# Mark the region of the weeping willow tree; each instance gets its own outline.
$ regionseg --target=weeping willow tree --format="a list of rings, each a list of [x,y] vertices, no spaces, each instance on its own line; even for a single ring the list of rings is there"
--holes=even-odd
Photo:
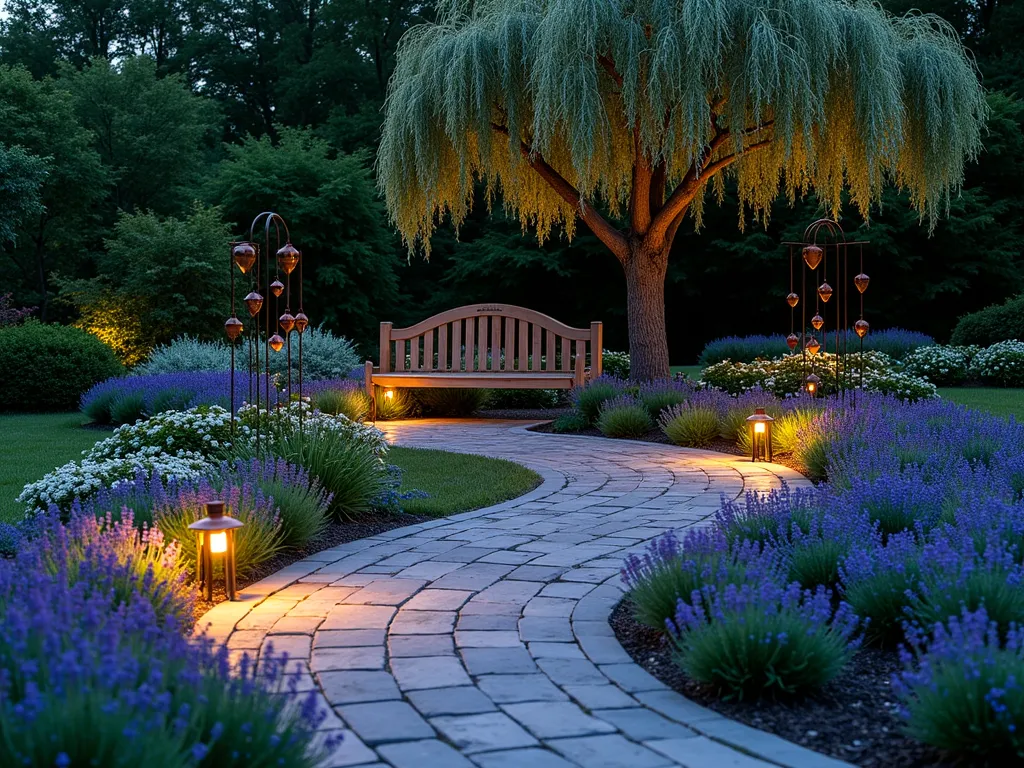
[[[402,40],[389,92],[378,164],[379,182],[392,218],[411,250],[428,250],[433,229],[448,216],[457,228],[469,212],[477,182],[485,186],[488,203],[498,200],[543,242],[558,227],[571,239],[579,220],[617,257],[626,275],[632,376],[647,379],[669,375],[663,285],[673,238],[688,217],[699,229],[706,197],[721,201],[727,173],[737,180],[741,223],[751,214],[766,223],[771,204],[783,189],[791,203],[812,189],[828,211],[838,216],[842,192],[865,219],[887,182],[905,189],[922,219],[932,227],[962,183],[965,163],[978,154],[986,107],[976,68],[950,26],[933,15],[890,17],[874,4],[841,0],[441,0],[437,22],[412,28]]]

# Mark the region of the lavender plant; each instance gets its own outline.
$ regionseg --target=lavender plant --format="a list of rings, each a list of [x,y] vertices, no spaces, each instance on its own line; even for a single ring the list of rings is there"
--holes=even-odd
[[[711,444],[720,432],[720,416],[717,410],[701,402],[696,397],[685,403],[670,407],[662,412],[658,422],[662,431],[673,444],[687,447],[702,448]]]
[[[583,417],[589,426],[595,423],[605,402],[623,394],[628,385],[626,380],[605,375],[590,382],[585,386],[576,388],[571,391],[571,398],[574,409]]]
[[[620,438],[638,438],[643,436],[654,426],[647,408],[636,395],[621,395],[603,402],[596,423],[597,428],[607,437]]]

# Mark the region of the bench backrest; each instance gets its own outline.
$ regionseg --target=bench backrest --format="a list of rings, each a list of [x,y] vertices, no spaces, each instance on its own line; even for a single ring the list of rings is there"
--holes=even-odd
[[[590,362],[591,378],[600,376],[602,369],[602,323],[593,321],[589,329],[572,328],[542,313],[516,306],[500,304],[475,304],[448,310],[407,328],[393,328],[390,322],[380,323],[380,372],[428,371],[469,372],[499,371],[510,373],[573,372],[577,355]]]

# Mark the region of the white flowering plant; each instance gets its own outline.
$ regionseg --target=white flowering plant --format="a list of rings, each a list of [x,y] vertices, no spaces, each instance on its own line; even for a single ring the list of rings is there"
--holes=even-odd
[[[631,364],[629,352],[625,352],[608,350],[603,350],[602,356],[603,374],[613,376],[624,379],[628,378],[630,374],[630,366]]]
[[[231,412],[218,406],[200,406],[184,411],[165,411],[146,420],[117,428],[111,436],[99,442],[84,454],[88,460],[97,461],[122,458],[130,455],[154,457],[163,454],[173,456],[198,454],[210,459],[226,459],[232,455]],[[235,440],[249,440],[250,429],[246,424],[236,424]]]
[[[1017,340],[1009,340],[994,344],[977,352],[971,363],[971,374],[986,384],[1003,387],[1024,387],[1024,342]]]
[[[383,462],[387,458],[389,446],[383,432],[373,426],[357,422],[342,414],[328,414],[314,409],[309,402],[294,401],[288,405],[268,411],[264,409],[259,410],[261,428],[266,424],[271,430],[298,429],[301,415],[303,428],[309,428],[311,433],[327,430],[338,434],[353,442],[361,444],[371,449],[375,456]],[[240,424],[250,430],[248,434],[252,434],[256,424],[257,411],[255,406],[247,404],[239,408],[238,415]]]
[[[837,377],[837,359],[835,354],[821,352],[815,356],[796,354],[786,355],[771,360],[759,359],[749,363],[737,363],[727,360],[704,368],[701,380],[707,385],[737,395],[758,387],[780,397],[790,397],[801,393],[807,375],[812,372],[820,378],[819,393],[826,395],[837,392],[837,378],[843,378],[853,387],[861,386],[863,369],[863,386],[865,390],[889,392],[893,394],[912,393],[898,396],[914,399],[935,396],[935,387],[925,380],[900,372],[899,364],[885,354],[877,351],[865,351],[839,356]]]
[[[978,346],[960,346],[930,345],[916,348],[904,357],[902,371],[906,374],[925,379],[938,386],[957,386],[963,384],[971,375],[971,362],[980,350]]]
[[[182,452],[177,455],[146,452],[96,460],[88,458],[78,462],[70,462],[52,471],[36,482],[26,485],[16,501],[25,505],[27,514],[45,510],[52,504],[67,512],[75,499],[86,500],[104,488],[112,488],[121,482],[130,481],[141,471],[151,475],[155,470],[165,481],[173,477],[180,480],[196,478],[211,472],[214,468],[206,457],[196,452]]]

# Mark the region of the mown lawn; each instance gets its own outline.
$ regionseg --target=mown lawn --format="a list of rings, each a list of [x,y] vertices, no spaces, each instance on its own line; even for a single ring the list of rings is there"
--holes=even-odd
[[[1001,416],[1013,416],[1019,421],[1024,422],[1024,389],[982,388],[939,388],[940,397]]]
[[[395,448],[391,454],[391,462],[403,468],[403,490],[416,489],[430,493],[430,498],[411,500],[404,507],[412,514],[441,516],[480,508],[516,497],[536,487],[541,481],[540,475],[508,461],[424,449]],[[36,480],[55,468],[80,457],[82,452],[109,434],[105,431],[81,427],[83,418],[79,413],[0,415],[0,521],[16,521],[22,517],[23,509],[15,500],[25,484]]]

